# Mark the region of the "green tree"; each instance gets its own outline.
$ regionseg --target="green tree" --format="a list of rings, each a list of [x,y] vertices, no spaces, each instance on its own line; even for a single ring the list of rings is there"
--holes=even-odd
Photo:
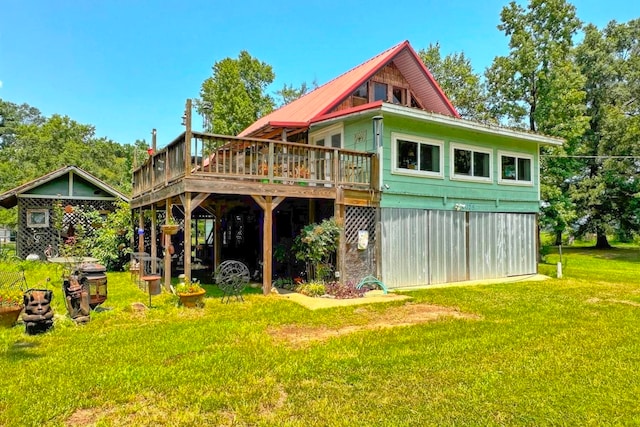
[[[487,123],[491,119],[487,105],[487,98],[480,76],[474,72],[470,61],[463,52],[450,54],[442,58],[440,50],[440,44],[429,44],[428,49],[422,49],[417,52],[422,61],[432,74],[454,106],[463,118]]]
[[[630,239],[632,233],[640,230],[639,184],[640,133],[640,18],[623,24],[612,21],[602,31],[593,25],[586,26],[584,39],[578,48],[577,62],[586,78],[587,106],[591,119],[581,141],[580,154],[588,157],[582,164],[580,178],[572,187],[572,195],[578,205],[582,219],[580,232],[592,232],[597,234],[597,247],[604,248],[610,247],[606,234],[614,229],[622,240]]]
[[[197,104],[198,112],[208,118],[209,126],[206,130],[221,134],[236,135],[264,115],[269,113],[273,110],[274,104],[272,97],[265,93],[267,86],[274,81],[275,75],[271,66],[253,57],[246,51],[241,51],[237,59],[226,58],[213,64],[213,74],[202,83],[199,100]]]
[[[495,58],[491,66],[485,71],[491,112],[503,123],[513,126],[564,138],[568,141],[563,147],[547,148],[543,150],[541,189],[543,202],[542,215],[542,224],[552,228],[556,233],[557,243],[561,238],[562,232],[575,216],[573,201],[566,195],[575,173],[576,161],[564,156],[574,154],[588,122],[584,104],[584,78],[574,61],[573,37],[582,25],[575,12],[575,7],[564,0],[531,0],[525,9],[513,1],[501,11],[501,23],[498,27],[509,39],[509,55]]]
[[[276,91],[276,94],[279,98],[278,108],[284,106],[308,93],[310,89],[304,81],[299,88],[291,85],[284,84],[282,89]]]

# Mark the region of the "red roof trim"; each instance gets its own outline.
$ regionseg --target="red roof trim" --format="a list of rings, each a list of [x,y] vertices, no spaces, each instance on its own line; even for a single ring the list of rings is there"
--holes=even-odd
[[[383,101],[379,100],[366,104],[337,111],[324,115],[320,115],[315,117],[311,120],[310,124],[311,124],[334,118],[359,112],[379,108],[383,105]]]
[[[293,127],[297,128],[306,127],[310,124],[307,122],[294,122],[278,121],[274,121],[272,122],[268,122],[267,125],[270,125],[274,127]]]

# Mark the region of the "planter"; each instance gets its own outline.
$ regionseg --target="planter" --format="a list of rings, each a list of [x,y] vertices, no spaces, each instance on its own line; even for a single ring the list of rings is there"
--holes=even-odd
[[[178,293],[179,298],[182,305],[186,307],[193,307],[202,306],[202,301],[205,293],[205,289],[201,291],[196,293],[188,293],[190,294],[182,293]]]
[[[0,307],[0,327],[12,327],[16,322],[19,316],[23,309],[23,305],[12,305],[10,306],[4,306]]]
[[[175,224],[165,224],[161,226],[161,229],[164,234],[173,235],[177,234],[177,233],[179,229],[179,225]]]

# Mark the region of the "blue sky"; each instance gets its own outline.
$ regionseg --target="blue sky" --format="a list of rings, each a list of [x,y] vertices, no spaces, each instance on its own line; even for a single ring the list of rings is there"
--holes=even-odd
[[[274,92],[286,83],[298,85],[303,82],[322,84],[399,42],[409,40],[416,51],[436,42],[440,43],[442,53],[464,52],[478,72],[482,72],[496,56],[507,54],[508,39],[497,29],[500,12],[508,0],[459,0],[454,2],[423,0],[368,1],[330,0],[319,1],[119,0],[2,0],[0,11],[0,98],[16,103],[27,103],[38,108],[47,116],[57,113],[96,127],[96,135],[122,143],[131,143],[138,139],[150,140],[151,128],[158,128],[158,146],[164,146],[182,132],[181,119],[186,99],[198,97],[201,84],[211,73],[212,64],[226,57],[236,57],[242,49],[273,67],[277,77],[269,91]],[[601,27],[613,19],[622,23],[640,16],[640,2],[625,0],[574,0],[579,18]],[[202,121],[194,113],[194,128],[199,129]]]

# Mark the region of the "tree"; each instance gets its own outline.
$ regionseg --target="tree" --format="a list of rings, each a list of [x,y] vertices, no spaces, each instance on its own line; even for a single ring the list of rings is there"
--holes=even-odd
[[[509,37],[510,52],[507,56],[497,57],[485,72],[491,111],[502,122],[513,126],[564,138],[568,141],[563,147],[543,149],[541,191],[543,200],[542,223],[552,228],[556,233],[556,240],[558,244],[563,231],[575,216],[572,200],[566,195],[575,175],[576,161],[564,157],[574,154],[588,121],[584,105],[584,78],[573,60],[574,55],[572,38],[581,27],[581,22],[576,16],[575,7],[564,0],[531,0],[525,9],[513,1],[501,11],[501,24],[497,27]]]
[[[266,87],[273,82],[275,75],[271,66],[253,57],[246,51],[241,51],[237,59],[227,58],[217,62],[212,67],[213,75],[205,80],[201,85],[200,99],[197,103],[198,112],[207,117],[210,124],[207,130],[218,134],[236,135],[264,115],[272,111],[274,106],[274,100],[265,93]]]
[[[601,31],[591,24],[586,27],[584,40],[578,48],[577,61],[587,80],[585,86],[587,94],[586,104],[590,117],[589,126],[582,139],[580,154],[589,157],[582,164],[581,179],[572,186],[572,194],[580,210],[582,217],[580,233],[593,232],[598,236],[596,246],[602,248],[610,247],[606,234],[613,228],[617,229],[619,239],[628,240],[633,232],[640,230],[639,196],[640,192],[640,148],[638,144],[640,135],[640,18],[622,25],[612,21]]]
[[[442,58],[440,50],[440,44],[432,44],[426,49],[422,49],[417,52],[422,61],[432,74],[454,106],[463,118],[483,122],[490,121],[490,115],[487,106],[487,97],[481,81],[481,76],[473,72],[470,60],[465,56],[463,52],[450,54]]]
[[[304,95],[310,91],[305,81],[298,87],[294,87],[292,83],[291,85],[284,84],[282,89],[276,91],[276,95],[281,99],[278,105],[278,108],[288,104]]]

